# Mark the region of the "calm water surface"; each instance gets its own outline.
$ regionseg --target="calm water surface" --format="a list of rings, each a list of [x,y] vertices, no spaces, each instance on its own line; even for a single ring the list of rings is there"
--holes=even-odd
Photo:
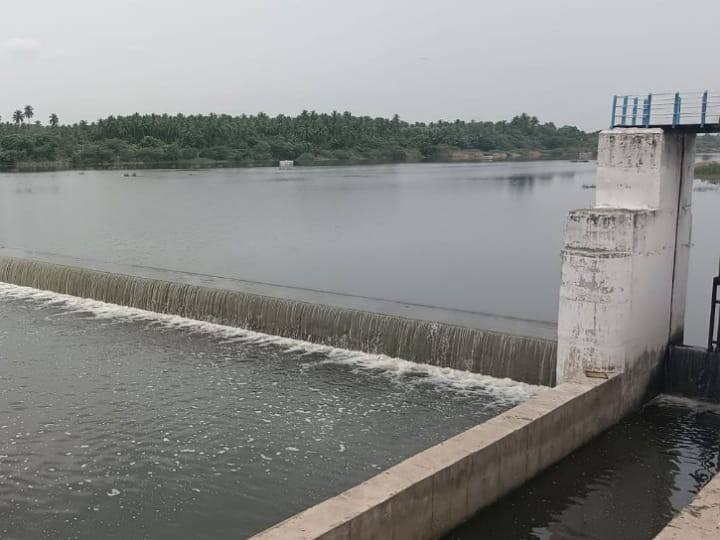
[[[0,284],[0,538],[243,538],[347,488],[412,455],[503,411],[531,395],[533,387],[473,375],[314,346],[207,324]]]
[[[0,246],[10,248],[126,264],[145,265],[232,278],[547,321],[556,321],[563,226],[567,210],[591,205],[595,191],[582,188],[595,182],[595,163],[541,162],[478,164],[412,164],[377,166],[306,168],[283,171],[270,168],[193,171],[143,171],[128,179],[119,171],[0,174]],[[694,209],[695,216],[688,313],[688,343],[705,342],[711,277],[716,272],[719,251],[715,233],[720,226],[720,192],[712,186],[698,184]]]
[[[667,397],[660,397],[606,432],[483,512],[448,536],[447,540],[467,540],[481,538],[516,540],[522,539],[633,540],[651,539],[670,521],[717,472],[720,465],[720,408]]]

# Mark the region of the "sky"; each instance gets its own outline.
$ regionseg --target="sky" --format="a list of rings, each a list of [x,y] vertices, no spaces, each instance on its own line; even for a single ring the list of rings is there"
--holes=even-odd
[[[31,103],[42,121],[55,112],[64,123],[135,113],[158,113],[297,114],[304,109],[325,112],[348,110],[359,115],[390,116],[396,113],[407,121],[455,120],[504,120],[524,111],[556,125],[576,125],[587,130],[603,129],[609,123],[611,95],[682,90],[720,89],[719,52],[720,0],[699,0],[347,0],[0,0],[0,116],[9,121],[12,111]]]

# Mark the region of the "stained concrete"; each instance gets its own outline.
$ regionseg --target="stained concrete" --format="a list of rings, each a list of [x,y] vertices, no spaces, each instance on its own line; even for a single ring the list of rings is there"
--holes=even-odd
[[[562,264],[558,329],[557,381],[579,380],[587,376],[603,376],[630,371],[645,374],[655,371],[661,365],[668,344],[682,339],[690,239],[693,170],[694,162],[694,136],[655,129],[623,129],[604,130],[599,136],[598,173],[595,207],[570,212],[566,224]]]

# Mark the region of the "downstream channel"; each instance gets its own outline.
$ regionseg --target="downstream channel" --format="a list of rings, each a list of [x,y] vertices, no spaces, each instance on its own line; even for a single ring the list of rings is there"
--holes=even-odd
[[[650,540],[671,520],[720,469],[720,407],[669,396],[660,396],[565,459],[487,509],[447,536],[446,540],[468,540],[486,537],[501,540],[562,538],[580,540],[603,539],[626,540]]]
[[[534,386],[276,338],[225,327],[13,286],[0,286],[0,538],[244,538],[350,487],[400,461],[505,410],[534,394]]]

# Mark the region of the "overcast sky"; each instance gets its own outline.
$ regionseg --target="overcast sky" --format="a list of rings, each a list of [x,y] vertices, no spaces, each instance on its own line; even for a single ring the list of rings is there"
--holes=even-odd
[[[555,124],[574,124],[588,130],[606,127],[612,93],[676,90],[720,89],[720,0],[311,0],[0,0],[0,115],[7,120],[15,109],[31,103],[42,121],[53,111],[65,122],[133,112],[240,113],[296,114],[303,109],[322,111],[343,110],[375,116],[399,115],[409,121],[457,118],[491,120],[507,119],[523,111]]]

